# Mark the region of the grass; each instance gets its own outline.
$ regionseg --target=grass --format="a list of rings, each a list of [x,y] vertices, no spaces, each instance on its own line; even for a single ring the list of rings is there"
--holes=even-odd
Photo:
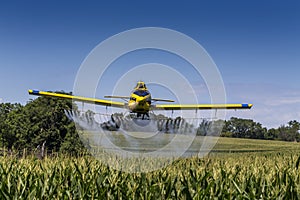
[[[99,146],[106,146],[109,140],[110,144],[111,145],[107,145],[107,148],[114,147],[116,146],[129,151],[144,151],[144,152],[157,150],[161,148],[166,146],[167,144],[172,143],[166,150],[174,151],[187,146],[190,142],[191,144],[187,152],[199,152],[200,148],[204,151],[209,151],[215,153],[222,152],[226,153],[235,152],[251,152],[274,151],[279,151],[300,150],[300,143],[289,142],[268,140],[264,140],[242,139],[238,138],[214,137],[192,136],[186,135],[164,134],[159,134],[148,136],[149,133],[136,132],[130,133],[130,135],[118,132],[109,132],[108,134],[96,132],[89,132],[81,135],[82,139],[86,141],[89,141],[89,145],[93,148]]]
[[[213,149],[213,152],[253,152],[257,151],[284,152],[289,151],[300,150],[300,143],[290,142],[278,141],[268,140],[246,139],[234,138],[230,138],[220,137],[217,142]]]
[[[0,199],[209,199],[213,198],[218,199],[300,199],[300,147],[298,143],[290,143],[286,142],[227,138],[220,138],[213,150],[207,157],[201,158],[194,157],[190,158],[182,158],[163,168],[149,173],[128,173],[115,170],[92,157],[83,157],[75,158],[67,156],[57,156],[47,157],[43,160],[39,160],[33,157],[24,158],[6,157],[0,157]],[[132,165],[137,161],[134,159],[129,159]]]

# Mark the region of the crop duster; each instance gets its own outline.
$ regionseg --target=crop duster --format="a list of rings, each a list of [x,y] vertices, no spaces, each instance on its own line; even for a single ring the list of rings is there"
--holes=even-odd
[[[122,102],[84,97],[71,95],[52,92],[48,92],[36,90],[30,90],[28,91],[30,95],[44,96],[61,98],[66,99],[70,99],[76,101],[90,103],[98,105],[115,107],[128,109],[130,113],[136,114],[136,117],[144,119],[146,115],[149,119],[149,111],[158,110],[184,110],[223,109],[250,109],[252,106],[252,104],[191,104],[155,104],[155,102],[167,102],[171,103],[175,101],[167,99],[152,98],[150,93],[147,88],[145,83],[143,81],[139,81],[136,86],[132,92],[130,96],[103,96],[106,98],[116,98],[125,100],[127,102]]]

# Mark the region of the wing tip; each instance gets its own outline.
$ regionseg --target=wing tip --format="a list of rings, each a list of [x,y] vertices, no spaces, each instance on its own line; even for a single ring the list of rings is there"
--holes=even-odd
[[[247,104],[242,104],[242,108],[247,108],[251,109],[253,105],[254,104],[250,104],[246,103]]]
[[[28,93],[34,95],[38,95],[40,91],[38,90],[34,90],[30,89],[29,91],[28,89]]]

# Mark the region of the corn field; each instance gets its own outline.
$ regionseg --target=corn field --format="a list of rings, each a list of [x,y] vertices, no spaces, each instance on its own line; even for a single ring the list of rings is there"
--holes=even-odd
[[[113,170],[96,159],[87,156],[78,158],[74,158],[66,156],[46,157],[43,161],[32,157],[23,158],[7,157],[0,157],[0,199],[209,199],[213,198],[224,199],[300,199],[300,153],[290,152],[274,153],[240,153],[215,155],[204,158],[182,158],[165,168],[149,173],[129,173]]]

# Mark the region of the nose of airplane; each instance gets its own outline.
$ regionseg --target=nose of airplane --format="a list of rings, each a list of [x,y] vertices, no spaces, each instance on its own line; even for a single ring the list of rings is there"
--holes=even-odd
[[[138,104],[138,102],[130,102],[129,101],[128,106],[130,110],[135,110]]]
[[[143,104],[147,101],[148,97],[144,96],[146,97],[140,97],[136,99],[138,100],[136,100],[139,104]]]

